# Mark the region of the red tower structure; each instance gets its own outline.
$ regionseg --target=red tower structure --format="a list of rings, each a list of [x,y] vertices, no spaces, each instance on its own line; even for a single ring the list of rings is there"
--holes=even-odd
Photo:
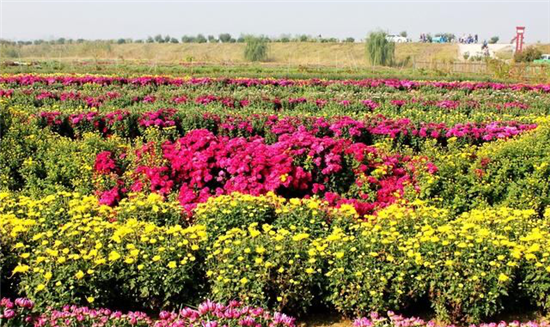
[[[523,47],[524,39],[524,35],[525,27],[523,26],[517,26],[516,29],[516,37],[514,38],[516,42],[516,46],[515,51],[517,52],[521,52]]]

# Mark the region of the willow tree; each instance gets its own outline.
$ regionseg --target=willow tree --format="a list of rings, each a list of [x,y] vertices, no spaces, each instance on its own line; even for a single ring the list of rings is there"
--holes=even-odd
[[[380,30],[375,32],[370,32],[366,40],[366,51],[367,57],[369,61],[372,65],[377,65],[388,66],[393,64],[395,55],[395,43],[390,41],[386,38],[388,34]]]
[[[243,39],[245,39],[246,44],[244,52],[244,56],[246,60],[251,61],[266,61],[268,56],[268,51],[267,38],[265,37],[247,36]]]

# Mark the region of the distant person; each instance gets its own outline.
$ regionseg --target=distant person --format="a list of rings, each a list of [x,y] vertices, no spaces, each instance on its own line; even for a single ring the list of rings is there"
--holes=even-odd
[[[478,36],[479,35],[475,34],[474,38],[476,45],[478,42]]]

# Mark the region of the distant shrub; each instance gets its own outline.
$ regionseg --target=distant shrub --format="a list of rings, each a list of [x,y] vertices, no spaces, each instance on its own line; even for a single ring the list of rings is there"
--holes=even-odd
[[[498,36],[495,36],[491,37],[491,38],[488,43],[491,44],[495,44],[499,41],[499,37]]]

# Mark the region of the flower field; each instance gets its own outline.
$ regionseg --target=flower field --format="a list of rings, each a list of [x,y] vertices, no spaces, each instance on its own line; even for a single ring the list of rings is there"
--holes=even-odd
[[[140,326],[163,327],[190,326],[295,326],[294,316],[303,317],[322,310],[355,320],[354,327],[387,326],[422,326],[478,324],[484,327],[545,327],[550,301],[550,86],[480,82],[446,82],[395,80],[326,80],[142,77],[66,75],[4,75],[0,77],[0,254],[2,294],[0,326]],[[537,313],[538,321],[482,324],[519,309]],[[392,313],[412,312],[429,310],[431,322]]]

